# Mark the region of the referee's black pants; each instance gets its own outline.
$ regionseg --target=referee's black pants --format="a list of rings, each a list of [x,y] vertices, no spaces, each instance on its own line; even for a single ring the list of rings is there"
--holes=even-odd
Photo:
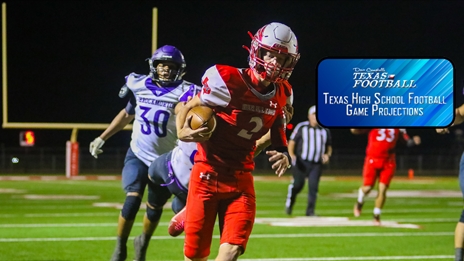
[[[319,183],[322,172],[322,164],[308,161],[297,158],[296,166],[292,167],[293,182],[289,185],[286,203],[287,213],[290,214],[294,204],[297,196],[303,188],[305,183],[305,179],[308,178],[308,203],[306,211],[306,216],[311,216],[315,215],[315,210],[318,191]]]

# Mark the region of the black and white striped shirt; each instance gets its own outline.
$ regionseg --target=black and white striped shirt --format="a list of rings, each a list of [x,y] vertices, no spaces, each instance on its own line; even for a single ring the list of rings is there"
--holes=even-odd
[[[295,154],[302,159],[308,161],[316,163],[322,163],[322,156],[326,151],[328,146],[332,146],[332,141],[331,137],[330,130],[322,127],[321,126],[313,127],[310,125],[309,121],[305,121],[297,124],[295,128],[290,137],[295,143]]]

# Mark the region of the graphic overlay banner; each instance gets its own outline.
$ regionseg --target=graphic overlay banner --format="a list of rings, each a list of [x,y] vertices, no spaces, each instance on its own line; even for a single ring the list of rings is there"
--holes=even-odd
[[[317,69],[317,108],[316,115],[320,124],[325,127],[345,127],[349,128],[376,127],[386,128],[391,127],[446,127],[454,121],[454,68],[449,60],[440,58],[426,59],[362,59],[340,58],[327,58],[320,62]]]

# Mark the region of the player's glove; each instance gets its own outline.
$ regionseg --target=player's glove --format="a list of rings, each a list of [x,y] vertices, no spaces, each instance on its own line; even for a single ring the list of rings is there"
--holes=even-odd
[[[100,148],[104,145],[105,141],[99,137],[98,137],[90,143],[89,152],[90,150],[91,155],[97,159],[99,154],[103,153],[103,150]]]

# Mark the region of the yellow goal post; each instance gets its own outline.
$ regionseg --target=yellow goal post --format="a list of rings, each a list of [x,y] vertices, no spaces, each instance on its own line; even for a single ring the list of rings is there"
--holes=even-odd
[[[35,122],[8,122],[8,99],[7,76],[7,21],[6,4],[4,1],[2,4],[2,97],[3,107],[2,128],[19,129],[24,129],[28,128],[33,129],[67,129],[72,130],[70,142],[77,142],[77,134],[78,130],[103,130],[107,128],[110,123],[57,123]],[[152,10],[152,54],[157,48],[157,29],[158,11],[156,7]],[[128,124],[123,130],[132,130],[132,124]]]

